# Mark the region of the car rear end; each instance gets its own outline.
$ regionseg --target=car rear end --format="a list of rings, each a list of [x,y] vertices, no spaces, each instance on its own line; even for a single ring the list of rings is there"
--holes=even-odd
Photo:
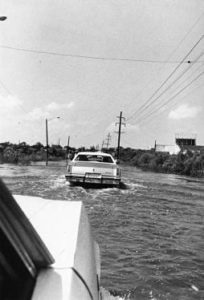
[[[71,183],[92,184],[104,185],[113,186],[119,186],[120,182],[120,176],[121,178],[120,170],[116,163],[113,161],[112,163],[108,162],[88,161],[79,161],[75,160],[70,162],[69,162],[67,170],[68,172],[66,176],[67,180]]]

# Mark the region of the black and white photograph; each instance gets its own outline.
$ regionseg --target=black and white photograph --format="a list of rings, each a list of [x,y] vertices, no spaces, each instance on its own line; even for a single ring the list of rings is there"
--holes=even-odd
[[[0,7],[0,300],[204,300],[204,0],[17,0],[1,0]]]

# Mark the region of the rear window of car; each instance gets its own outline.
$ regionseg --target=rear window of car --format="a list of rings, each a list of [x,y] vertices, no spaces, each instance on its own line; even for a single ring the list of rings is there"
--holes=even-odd
[[[113,161],[111,157],[110,156],[94,155],[87,155],[81,154],[77,156],[75,160],[76,161],[87,161],[98,162],[113,163]]]

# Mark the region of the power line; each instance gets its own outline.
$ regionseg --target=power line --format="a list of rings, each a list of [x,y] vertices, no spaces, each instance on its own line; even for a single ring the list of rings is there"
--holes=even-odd
[[[166,62],[168,62],[174,54],[176,52],[183,42],[187,37],[193,29],[199,22],[204,15],[204,11],[196,20],[190,28],[186,33],[183,38],[179,41],[178,45],[173,49],[168,57],[167,56]],[[142,90],[141,92],[135,97],[139,97],[142,93]],[[152,80],[148,81],[147,85],[145,86],[148,86],[151,81]],[[159,70],[160,71],[162,68],[159,69]]]
[[[160,98],[160,102],[156,103],[156,107],[155,105],[150,112],[143,115],[143,118],[141,114],[139,117],[138,119],[137,117],[137,122],[143,121],[147,116],[151,115],[151,113],[156,113],[155,109],[159,109],[159,105],[161,105],[162,98],[161,100]],[[174,90],[174,92],[178,90],[185,82],[189,81],[189,80],[192,76],[195,73],[202,67],[203,67],[204,64],[200,65],[191,73],[191,74],[176,86],[176,90]],[[187,73],[190,69],[190,68],[186,70],[184,70],[184,71],[179,77],[179,79],[184,76],[186,72]],[[171,87],[174,83],[174,81],[172,84],[168,86],[168,87],[165,91]],[[155,99],[155,100],[161,97],[163,93],[159,95],[160,96]],[[192,63],[191,66],[193,66]],[[178,77],[177,78],[178,80]]]
[[[204,15],[204,11],[196,20],[184,36],[180,41],[178,44],[178,46],[173,50],[168,58],[168,60],[170,59],[180,46],[183,42],[193,29],[199,22]]]
[[[159,106],[158,105],[154,107],[153,110],[150,111],[149,114],[144,115],[143,118],[144,118],[148,115],[155,112],[156,109],[159,109]],[[176,90],[178,90],[178,88],[180,88],[187,80],[188,79],[189,81],[189,79],[192,75],[191,73],[191,76],[190,76],[186,79],[177,86]],[[140,122],[141,118],[141,115],[138,121]],[[158,102],[160,103],[156,103],[159,104],[161,105],[161,102]],[[195,70],[198,71],[199,67],[198,69]]]
[[[190,64],[188,68],[183,71],[179,76],[177,76],[173,82],[165,88],[163,92],[161,93],[155,98],[146,105],[145,109],[144,109],[140,112],[139,113],[140,116],[138,117],[141,118],[142,116],[142,112],[144,112],[150,107],[162,96],[174,85],[178,82],[180,78],[181,78],[190,70],[193,65],[194,64]],[[198,59],[202,56],[204,55],[204,51],[203,53],[199,55],[200,56],[196,59]],[[186,81],[185,79],[182,84]],[[180,83],[179,87],[181,85]],[[177,88],[178,90],[178,85]],[[155,109],[154,107],[153,109]],[[199,67],[200,69],[200,66]]]
[[[194,82],[200,78],[204,73],[204,71],[202,72],[197,76],[188,84],[185,86],[179,91],[174,95],[164,102],[155,110],[150,113],[143,118],[140,123],[144,121],[146,119],[153,114],[159,110],[157,109],[160,109],[167,105],[167,104],[173,100],[179,95],[186,89]]]
[[[196,90],[202,87],[203,87],[203,83],[200,84],[200,85],[196,87],[188,93],[186,95],[182,96],[181,100],[182,99],[188,95],[192,93]],[[178,104],[176,103],[171,103],[174,105],[169,106],[162,110],[162,114],[163,113],[171,108],[176,107],[174,106]],[[152,121],[155,117],[154,115],[153,118],[148,119],[146,123],[148,123]],[[172,99],[172,102],[174,99],[176,98]],[[158,114],[158,111],[157,112]]]
[[[85,59],[92,60],[112,61],[117,61],[132,62],[147,63],[151,63],[166,64],[166,63],[170,64],[174,64],[180,62],[178,61],[171,61],[155,60],[145,59],[127,58],[107,57],[98,56],[80,55],[76,54],[62,53],[49,51],[35,50],[23,48],[8,46],[4,45],[0,45],[0,48],[23,52],[39,54],[51,55],[63,57],[69,57]],[[188,61],[183,60],[182,63],[183,64],[188,64]],[[200,61],[197,63],[201,63],[204,61]]]
[[[200,66],[195,69],[193,70],[195,71],[191,72],[191,73],[187,78],[183,78],[185,79],[179,83],[176,87],[176,90],[178,90],[178,88],[179,88],[192,77],[193,74],[194,76],[194,72],[195,73],[204,66],[204,64],[200,65],[198,65]]]
[[[168,76],[160,86],[156,90],[145,102],[145,103],[140,106],[127,120],[128,121],[133,118],[135,114],[141,111],[144,111],[146,108],[148,104],[158,92],[168,81],[175,73],[180,67],[187,58],[193,51],[198,45],[204,37],[204,35],[201,36],[201,37],[188,52],[176,67]]]
[[[155,120],[155,116],[161,113],[161,112],[158,111],[154,113],[156,114],[154,115],[145,121],[144,123],[142,122],[139,124],[147,124],[154,120]],[[196,90],[202,87],[203,87],[203,83],[200,84],[200,85],[196,87],[188,93],[180,98],[182,99],[186,96],[192,93]],[[178,104],[176,103],[170,103],[173,104],[169,106],[162,110],[162,114],[163,113],[172,108],[176,106]],[[174,98],[172,101],[175,100]]]
[[[203,75],[204,75],[204,71],[203,71],[197,75],[194,79],[180,90],[175,94],[164,102],[157,108],[145,116],[138,124],[141,124],[142,123],[148,118],[154,114],[158,112],[158,110],[162,108],[167,105],[179,95],[186,89],[191,85]]]
[[[43,54],[53,55],[60,56],[64,56],[89,59],[102,60],[124,61],[136,62],[153,63],[174,63],[172,64],[180,62],[178,61],[169,61],[170,58],[182,43],[204,15],[204,13],[202,13],[196,20],[182,39],[177,46],[170,55],[168,59],[164,61],[162,60],[154,60],[144,59],[126,58],[106,57],[96,56],[80,55],[74,54],[58,53],[60,52],[46,51],[29,49],[17,47],[8,46],[4,45],[0,45],[1,48],[9,49],[11,50],[28,52],[32,53]],[[188,63],[188,61],[186,61],[182,63]],[[4,17],[2,18],[6,18],[8,17]]]

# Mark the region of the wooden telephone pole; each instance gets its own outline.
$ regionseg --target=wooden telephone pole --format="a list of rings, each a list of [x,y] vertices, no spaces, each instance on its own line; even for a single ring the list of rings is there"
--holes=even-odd
[[[49,146],[48,139],[48,121],[46,118],[45,122],[46,130],[46,166],[48,166],[48,144]]]
[[[117,123],[115,124],[119,126],[118,132],[117,130],[118,136],[118,141],[117,152],[116,157],[118,161],[120,157],[120,147],[121,133],[122,133],[121,130],[122,124],[123,126],[127,125],[123,122],[122,121],[126,119],[122,116],[122,112],[120,112],[120,116],[117,116],[118,119],[119,117],[119,122],[115,122]]]
[[[70,136],[68,136],[67,145],[67,156],[66,154],[67,157],[67,161],[69,159],[70,153]]]
[[[70,140],[70,136],[68,136],[67,145],[67,150],[69,150]]]

